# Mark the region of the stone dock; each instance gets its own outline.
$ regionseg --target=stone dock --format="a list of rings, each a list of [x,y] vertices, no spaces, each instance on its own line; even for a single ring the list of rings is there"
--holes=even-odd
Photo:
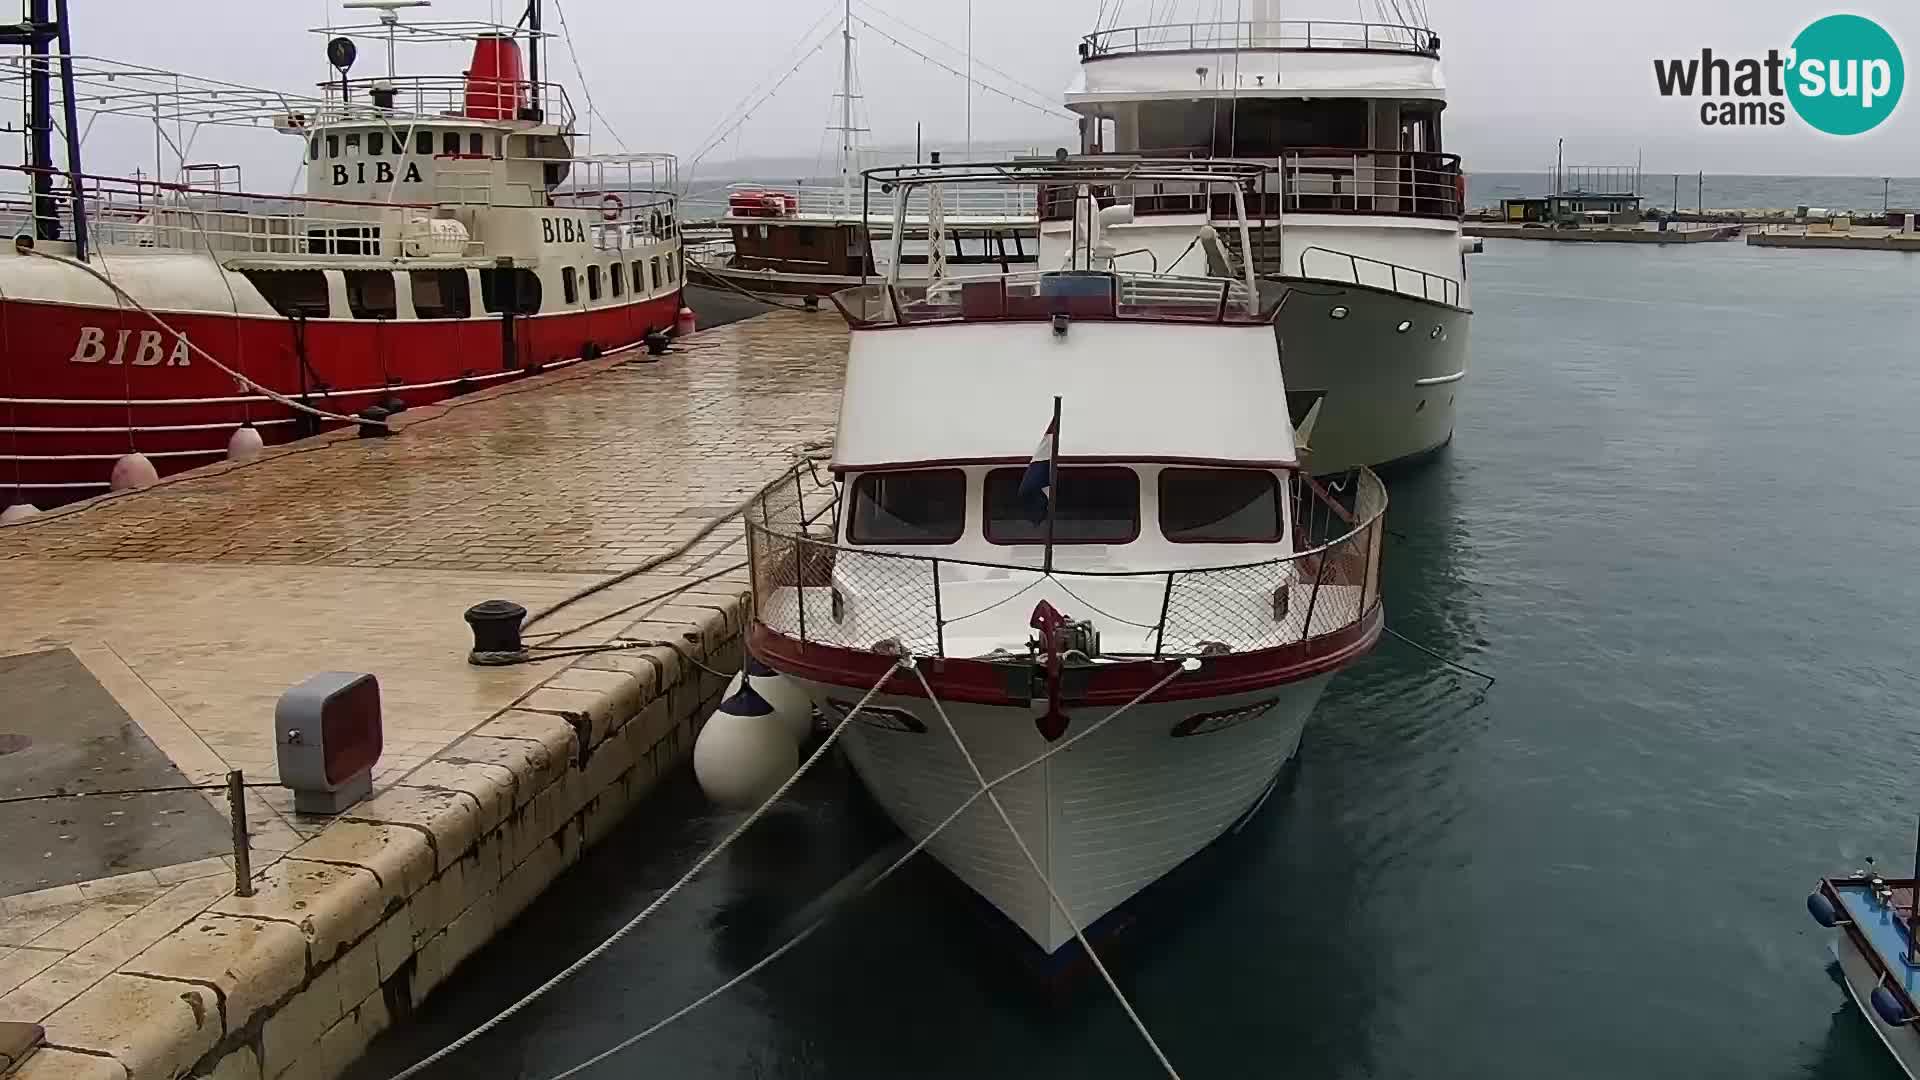
[[[656,363],[637,353],[607,358],[399,417],[391,439],[336,433],[278,448],[248,465],[216,465],[0,530],[0,828],[8,838],[0,878],[0,1021],[43,1024],[46,1044],[15,1074],[20,1080],[305,1079],[334,1077],[383,1029],[403,1017],[630,810],[684,754],[739,662],[747,599],[743,532],[730,523],[674,561],[568,607],[529,633],[552,645],[663,644],[492,669],[469,666],[465,608],[498,596],[538,609],[670,550],[782,471],[797,446],[832,434],[847,332],[836,315],[780,312],[693,335]],[[372,797],[333,819],[295,815],[288,792],[270,785],[248,789],[252,897],[237,896],[225,794],[190,791],[118,796],[87,793],[220,783],[233,768],[263,786],[276,779],[272,710],[280,693],[314,673],[373,672],[381,683],[386,738]]]
[[[1625,243],[1663,245],[1701,243],[1731,240],[1739,235],[1740,226],[1689,226],[1661,230],[1631,226],[1584,226],[1568,228],[1469,222],[1463,228],[1464,234],[1471,237],[1539,241],[1601,243]]]

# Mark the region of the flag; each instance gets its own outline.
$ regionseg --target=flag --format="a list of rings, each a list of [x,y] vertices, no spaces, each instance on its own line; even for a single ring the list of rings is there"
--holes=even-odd
[[[1039,443],[1032,458],[1027,466],[1018,491],[1020,501],[1031,509],[1037,519],[1047,513],[1052,496],[1054,462],[1059,422],[1057,412]]]

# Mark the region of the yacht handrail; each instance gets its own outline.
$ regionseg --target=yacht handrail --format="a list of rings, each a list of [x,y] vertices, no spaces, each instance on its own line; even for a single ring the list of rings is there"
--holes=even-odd
[[[1288,50],[1386,52],[1438,57],[1440,40],[1429,28],[1405,24],[1318,20],[1273,20],[1269,21],[1223,21],[1157,24],[1108,29],[1084,36],[1080,49],[1083,61],[1120,56],[1174,52],[1241,50]]]
[[[727,196],[764,194],[775,199],[790,195],[794,201],[791,211],[766,215],[740,213],[729,203],[727,216],[736,220],[793,217],[835,217],[856,221],[861,217],[863,201],[858,189],[851,190],[837,185],[736,182],[726,186]],[[1037,193],[1021,188],[979,189],[951,191],[944,210],[949,216],[988,217],[1030,222],[1037,220]],[[922,189],[909,200],[908,220],[924,220],[928,195]],[[875,219],[891,220],[891,205],[874,207]]]
[[[829,297],[853,329],[945,323],[1044,321],[1062,316],[1078,320],[1168,322],[1243,325],[1271,324],[1287,294],[1279,291],[1269,302],[1264,293],[1251,305],[1243,279],[1117,270],[1028,271],[968,277],[940,283],[888,284],[880,281],[842,289]]]
[[[1361,263],[1382,268],[1388,272],[1387,288],[1394,292],[1459,307],[1461,288],[1459,280],[1447,276],[1370,257],[1324,247],[1319,245],[1311,245],[1301,250],[1298,260],[1301,278],[1323,281],[1349,281],[1355,285],[1378,286],[1377,282],[1364,279],[1360,270]],[[1309,274],[1306,268],[1307,256],[1316,252],[1348,261],[1351,277],[1343,279]],[[1421,288],[1418,293],[1400,287],[1401,274],[1420,279]],[[1439,297],[1432,294],[1433,282],[1438,282]]]
[[[1212,656],[1315,643],[1357,629],[1377,617],[1381,604],[1379,565],[1387,497],[1383,483],[1368,469],[1355,469],[1346,482],[1327,485],[1301,475],[1294,482],[1295,542],[1306,546],[1277,558],[1229,565],[1147,570],[1046,570],[1036,565],[905,553],[880,547],[846,546],[815,521],[839,513],[837,484],[821,484],[804,465],[763,493],[745,515],[756,621],[771,632],[801,642],[873,652],[894,648],[948,658],[947,628],[971,618],[961,598],[946,596],[957,584],[978,578],[941,572],[949,567],[986,570],[1016,589],[1028,579],[1055,578],[1071,591],[1073,582],[1136,585],[1140,596],[1152,595],[1158,616],[1126,625],[1152,644],[1151,651],[1108,654],[1133,660]],[[848,596],[841,586],[850,581],[864,587]]]

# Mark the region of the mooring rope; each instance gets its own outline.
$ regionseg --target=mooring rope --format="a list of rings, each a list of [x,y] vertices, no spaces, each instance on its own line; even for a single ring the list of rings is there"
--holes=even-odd
[[[939,717],[951,736],[963,759],[1031,868],[1047,891],[1052,903],[1072,929],[1075,938],[1163,1069],[1172,1080],[1180,1080],[1179,1074],[1087,939],[1082,928],[1015,826],[996,793],[987,788],[987,780],[925,676],[916,665],[914,672]]]
[[[987,783],[974,792],[925,835],[868,882],[848,902],[872,892],[920,852],[983,796],[1093,735],[1165,687],[1177,677],[1200,666],[1198,661],[1189,660],[1104,718],[1025,763]],[[613,1057],[681,1019],[751,978],[805,941],[830,921],[836,910],[827,911],[751,966],[681,1009],[598,1054],[547,1079],[566,1080]],[[860,710],[858,706],[848,713],[848,720]]]
[[[611,949],[668,902],[757,822],[826,754],[855,715],[872,700],[905,662],[895,661],[854,708],[833,727],[819,746],[780,787],[650,904],[597,946],[502,1011],[451,1043],[394,1076],[391,1080],[407,1080],[463,1048],[523,1010]]]
[[[1429,656],[1443,664],[1472,676],[1485,680],[1489,690],[1497,681],[1494,676],[1471,667],[1463,663],[1453,660],[1426,646],[1388,627],[1382,627],[1387,634]]]
[[[799,466],[829,456],[820,452],[832,446],[832,440],[814,440],[799,446],[792,466],[723,513],[709,519],[689,538],[663,554],[647,559],[640,564],[581,589],[528,617],[523,624],[523,631],[573,604],[640,576],[684,555],[709,537],[725,523],[742,514],[797,474]]]
[[[236,381],[241,386],[288,408],[333,422],[366,426],[375,423],[364,418],[339,414],[318,409],[264,386],[218,360],[167,322],[129,293],[109,276],[86,262],[39,250],[35,247],[18,247],[28,254],[76,268],[97,279],[152,321],[168,334],[186,345],[195,354]]]

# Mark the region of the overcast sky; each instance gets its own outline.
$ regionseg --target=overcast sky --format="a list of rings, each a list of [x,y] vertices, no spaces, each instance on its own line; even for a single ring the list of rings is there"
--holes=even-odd
[[[1569,163],[1630,163],[1643,152],[1647,171],[1920,175],[1920,101],[1910,100],[1876,132],[1847,139],[1824,138],[1801,125],[1726,130],[1700,126],[1696,103],[1658,97],[1651,72],[1654,56],[1696,56],[1704,45],[1736,58],[1787,46],[1801,26],[1834,9],[1806,0],[1616,0],[1596,5],[1517,0],[1427,0],[1451,88],[1446,130],[1448,149],[1464,155],[1468,171],[1537,171],[1553,160],[1555,138],[1565,136]],[[597,106],[630,149],[667,150],[691,159],[799,58],[795,48],[839,0],[546,0],[548,27],[558,30],[562,11]],[[274,88],[308,88],[325,75],[322,38],[302,31],[342,12],[321,0],[167,0],[163,19],[151,0],[73,0],[75,51]],[[1093,26],[1101,0],[972,0],[976,76],[1030,103],[975,91],[972,124],[975,144],[1047,147],[1072,143],[1072,122],[1051,112],[1076,68],[1075,44]],[[871,143],[909,147],[921,122],[930,147],[959,150],[967,131],[965,83],[939,66],[965,67],[967,0],[855,0],[855,13],[939,62],[915,56],[866,27],[856,27],[858,62]],[[827,124],[838,79],[837,35],[704,158],[702,173],[724,172],[733,157],[833,158]],[[229,156],[249,162],[249,187],[285,189],[295,164],[291,142],[245,132],[242,142],[212,134],[195,143],[195,157]],[[88,172],[117,173],[152,161],[151,140],[104,127],[88,143]],[[1121,26],[1155,20],[1173,5],[1176,20],[1233,18],[1237,0],[1125,0]],[[1920,8],[1876,0],[1845,9],[1880,20],[1909,50],[1920,46]],[[1377,0],[1281,0],[1284,18],[1373,16]],[[515,0],[435,0],[432,18],[487,17]],[[465,55],[406,55],[401,70],[457,72]],[[578,81],[564,41],[554,43],[547,71],[572,85]],[[363,38],[357,77],[384,72],[384,48]],[[603,123],[594,150],[617,150]]]

